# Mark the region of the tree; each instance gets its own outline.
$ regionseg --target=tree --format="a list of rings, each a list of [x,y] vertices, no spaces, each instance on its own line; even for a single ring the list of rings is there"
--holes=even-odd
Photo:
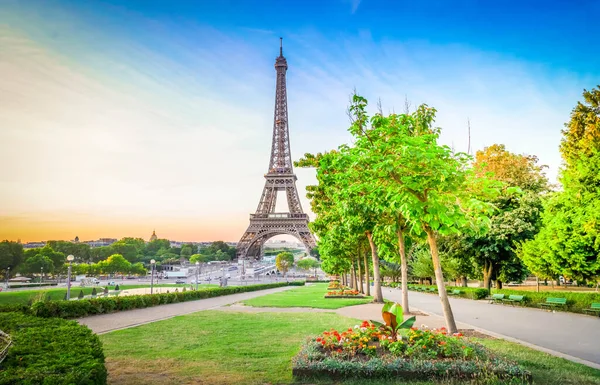
[[[465,239],[474,261],[483,271],[484,288],[490,289],[492,279],[497,279],[497,286],[501,289],[501,282],[505,280],[512,281],[520,281],[525,278],[526,272],[520,260],[516,257],[515,248],[517,244],[526,240],[532,239],[539,230],[542,207],[542,194],[548,191],[548,181],[543,172],[544,167],[537,164],[538,160],[536,156],[514,154],[506,150],[505,146],[496,144],[477,152],[474,167],[476,174],[482,177],[486,176],[503,184],[500,194],[489,201],[497,208],[491,219],[490,230],[483,234],[476,234]]]
[[[13,275],[18,266],[23,262],[24,258],[24,253],[22,245],[18,243],[5,240],[5,241],[0,242],[0,268],[2,272],[5,279],[6,277],[7,268],[11,268]]]
[[[286,276],[288,270],[293,266],[294,262],[294,257],[292,253],[288,252],[283,252],[279,254],[278,254],[276,258],[276,266],[279,271],[283,273],[284,276]]]
[[[311,257],[305,257],[296,262],[296,266],[300,269],[307,271],[311,270],[309,269],[314,269],[315,271],[315,276],[316,274],[316,270],[319,266],[319,262],[313,258]]]
[[[180,253],[180,257],[184,258],[189,259],[192,254],[193,250],[191,246],[189,245],[184,245],[181,249]]]
[[[72,255],[74,256],[76,261],[85,262],[89,261],[91,258],[91,249],[89,245],[84,243],[77,243],[65,241],[48,241],[47,244],[54,251],[63,253],[65,256]]]
[[[24,274],[40,274],[42,268],[45,273],[52,273],[54,270],[54,265],[52,261],[49,257],[39,254],[29,258],[23,263],[19,266],[18,271]]]
[[[564,162],[564,167],[560,174],[560,181],[564,190],[551,195],[545,203],[542,218],[542,228],[533,241],[526,242],[522,247],[522,258],[532,270],[545,275],[559,275],[580,281],[597,279],[600,275],[600,223],[598,219],[600,215],[600,85],[590,91],[584,90],[583,96],[584,101],[578,103],[571,113],[570,121],[566,124],[560,149]]]
[[[129,273],[133,275],[144,276],[147,274],[147,270],[143,264],[144,263],[139,262],[137,263],[131,264],[131,266],[129,272]]]
[[[160,250],[164,250],[163,254],[167,252],[170,248],[170,241],[166,239],[157,239],[150,242],[146,245],[146,249],[145,254],[153,256],[157,255],[161,255],[157,252]]]
[[[384,116],[380,113],[370,117],[366,113],[367,100],[355,94],[350,110],[355,119],[349,131],[355,136],[354,163],[367,172],[361,174],[366,176],[364,189],[369,188],[388,198],[384,201],[385,207],[380,206],[380,210],[396,212],[400,220],[404,220],[412,233],[425,235],[430,249],[441,304],[449,331],[456,332],[456,326],[445,287],[437,240],[439,236],[479,228],[486,223],[489,206],[476,198],[470,186],[479,186],[481,192],[490,192],[487,180],[475,177],[468,168],[470,157],[466,154],[453,152],[448,146],[439,145],[438,140],[441,130],[432,126],[436,110],[425,105],[420,105],[414,113]],[[378,205],[382,204],[380,200],[374,200]]]
[[[131,263],[126,260],[122,255],[118,254],[112,254],[106,261],[104,267],[104,271],[110,274],[120,273],[124,274],[131,270]]]

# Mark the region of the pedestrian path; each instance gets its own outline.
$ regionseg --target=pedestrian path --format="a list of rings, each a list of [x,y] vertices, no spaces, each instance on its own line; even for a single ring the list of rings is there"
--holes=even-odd
[[[81,324],[88,326],[94,333],[101,334],[120,329],[126,328],[170,318],[199,311],[212,309],[231,304],[248,299],[287,290],[295,286],[287,286],[278,288],[242,293],[179,303],[163,305],[141,309],[137,309],[109,314],[98,315],[81,318],[76,320]]]
[[[600,368],[600,317],[589,316],[565,312],[550,312],[538,309],[497,304],[490,304],[486,301],[480,301],[458,298],[450,298],[451,307],[456,321],[500,335],[510,337],[541,348],[571,356],[566,358],[574,358],[596,364],[591,366]],[[440,301],[438,295],[409,291],[409,305],[434,315],[443,316]],[[401,302],[401,290],[384,288],[383,293],[385,299]]]

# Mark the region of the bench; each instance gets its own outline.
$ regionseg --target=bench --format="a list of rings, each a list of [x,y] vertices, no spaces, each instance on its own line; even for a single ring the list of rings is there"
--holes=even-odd
[[[566,305],[567,299],[565,298],[559,298],[547,297],[545,303],[542,303],[538,304],[542,307],[547,308],[553,308],[562,307]]]
[[[522,303],[524,300],[524,296],[522,295],[508,295],[510,296],[506,299],[501,300],[504,302],[510,303],[514,306],[515,303]]]
[[[488,297],[485,299],[491,301],[488,303],[495,303],[500,302],[504,299],[505,295],[506,294],[494,294],[490,297]]]
[[[429,288],[428,291],[432,293],[436,293],[437,292],[437,288]]]
[[[600,303],[592,303],[590,308],[588,309],[584,309],[584,312],[589,313],[597,313],[600,317]]]
[[[455,295],[458,296],[463,292],[460,290],[453,290],[447,294],[451,295]]]

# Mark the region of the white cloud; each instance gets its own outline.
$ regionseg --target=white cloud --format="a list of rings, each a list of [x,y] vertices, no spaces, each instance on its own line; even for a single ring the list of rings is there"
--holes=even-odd
[[[38,211],[88,212],[98,215],[123,215],[169,219],[197,217],[199,223],[218,222],[219,216],[238,220],[217,224],[231,241],[247,227],[247,214],[255,210],[263,186],[270,148],[275,79],[273,65],[278,46],[277,37],[266,31],[246,31],[243,39],[205,27],[189,26],[185,35],[139,19],[145,35],[111,35],[90,27],[72,35],[74,21],[66,17],[49,26],[29,18],[25,24],[36,31],[25,31],[4,27],[0,32],[0,106],[0,202],[7,202],[0,215],[16,215]],[[399,41],[374,42],[367,30],[355,36],[325,38],[316,32],[298,31],[287,36],[284,49],[289,64],[288,90],[292,154],[296,160],[304,153],[326,151],[348,141],[346,107],[354,87],[374,104],[381,97],[385,111],[402,111],[406,95],[413,105],[424,102],[438,109],[438,125],[444,128],[443,140],[461,150],[467,150],[466,121],[471,118],[473,150],[495,143],[504,143],[509,150],[538,155],[541,162],[550,165],[550,176],[555,177],[560,161],[558,150],[562,125],[586,84],[584,78],[457,45],[437,46],[423,42]],[[313,170],[297,170],[304,210],[310,210],[303,186],[315,182]],[[53,31],[51,40],[43,36],[45,28]]]

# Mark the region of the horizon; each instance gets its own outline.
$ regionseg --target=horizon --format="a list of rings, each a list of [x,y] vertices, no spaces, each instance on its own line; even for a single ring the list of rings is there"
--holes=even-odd
[[[155,228],[160,238],[208,242],[216,239],[238,242],[259,202],[270,153],[275,85],[274,61],[279,52],[279,37],[283,36],[283,53],[289,65],[287,76],[290,138],[293,161],[304,153],[324,152],[349,141],[346,106],[354,88],[370,101],[369,110],[375,110],[379,97],[385,113],[403,109],[407,99],[413,108],[424,102],[438,110],[436,125],[442,127],[441,142],[461,151],[467,151],[467,121],[471,121],[471,154],[498,142],[514,153],[534,155],[546,166],[550,183],[556,183],[561,161],[559,150],[562,128],[584,91],[600,84],[600,43],[594,39],[594,10],[600,11],[600,2],[586,1],[579,5],[535,2],[487,4],[461,0],[452,6],[432,0],[419,5],[386,1],[339,0],[325,4],[315,1],[282,4],[272,1],[252,5],[239,1],[221,4],[180,1],[167,3],[113,0],[77,2],[62,0],[5,1],[0,7],[0,66],[3,70],[0,98],[0,168],[0,239],[35,243],[44,239],[61,240],[135,237],[146,240]],[[314,170],[294,169],[303,210],[313,219],[305,187],[316,182]]]

